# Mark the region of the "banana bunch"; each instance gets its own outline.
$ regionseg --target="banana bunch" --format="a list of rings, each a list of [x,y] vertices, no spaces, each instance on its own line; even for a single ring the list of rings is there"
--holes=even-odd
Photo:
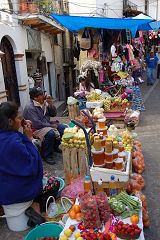
[[[95,92],[91,92],[90,94],[86,96],[88,102],[89,101],[90,102],[99,101],[103,100],[103,97],[99,94]]]

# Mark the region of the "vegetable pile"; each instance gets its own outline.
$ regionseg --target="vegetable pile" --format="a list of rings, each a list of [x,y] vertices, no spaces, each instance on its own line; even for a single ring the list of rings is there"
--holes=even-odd
[[[110,199],[109,202],[109,203],[111,207],[114,211],[115,212],[123,218],[127,218],[133,215],[134,214],[139,215],[139,212],[141,208],[141,204],[139,200],[135,200],[134,198],[130,196],[125,192],[121,192],[120,194],[115,197]]]

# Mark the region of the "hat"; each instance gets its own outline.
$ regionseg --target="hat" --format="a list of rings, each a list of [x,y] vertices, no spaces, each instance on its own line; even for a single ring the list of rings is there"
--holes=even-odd
[[[35,98],[33,97],[37,97],[41,95],[44,95],[44,93],[40,87],[35,88],[37,87],[33,87],[29,92],[30,98],[33,99]]]

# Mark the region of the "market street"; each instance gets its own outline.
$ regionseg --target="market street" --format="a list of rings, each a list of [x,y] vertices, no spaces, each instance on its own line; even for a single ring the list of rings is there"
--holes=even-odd
[[[145,158],[145,171],[143,175],[145,179],[146,186],[143,192],[147,195],[149,213],[151,221],[151,226],[149,229],[145,229],[145,240],[156,240],[160,236],[159,221],[160,217],[159,208],[159,202],[160,196],[159,192],[160,184],[160,175],[159,177],[160,168],[159,153],[160,155],[159,144],[160,118],[159,119],[160,110],[160,104],[159,106],[160,99],[159,88],[160,90],[160,85],[159,81],[157,85],[154,89],[154,85],[152,88],[145,85],[142,86],[142,91],[143,95],[146,100],[145,105],[146,111],[141,114],[140,125],[135,129],[138,134],[139,138],[143,144],[143,151]],[[26,232],[16,233],[9,231],[5,223],[0,222],[0,239],[5,239],[20,240],[25,236]],[[49,171],[58,176],[62,176],[63,173],[62,168],[62,162],[61,155],[57,154],[57,160],[58,164],[53,167],[45,163],[45,170]]]
[[[143,151],[145,159],[145,170],[143,175],[145,179],[146,186],[143,192],[147,195],[149,214],[151,222],[151,227],[145,230],[145,240],[153,240],[157,239],[160,235],[159,222],[160,217],[159,208],[159,202],[160,196],[159,192],[160,182],[160,174],[159,176],[160,168],[160,164],[159,157],[160,153],[159,144],[160,124],[160,120],[159,116],[160,112],[160,105],[159,107],[160,97],[159,93],[160,85],[159,81],[155,89],[153,85],[153,90],[151,93],[151,88],[146,86],[142,87],[143,96],[146,96],[147,92],[150,91],[150,95],[147,99],[145,103],[146,111],[141,114],[140,125],[136,130],[139,136],[140,140],[143,144]]]

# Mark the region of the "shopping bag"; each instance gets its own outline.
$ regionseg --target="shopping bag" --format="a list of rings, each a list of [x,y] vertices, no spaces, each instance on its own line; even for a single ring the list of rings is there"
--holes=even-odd
[[[92,45],[91,47],[92,43],[91,45],[91,37],[90,33],[88,29],[85,29],[82,35],[80,42],[80,47],[82,51],[83,49],[83,51],[91,49]]]

